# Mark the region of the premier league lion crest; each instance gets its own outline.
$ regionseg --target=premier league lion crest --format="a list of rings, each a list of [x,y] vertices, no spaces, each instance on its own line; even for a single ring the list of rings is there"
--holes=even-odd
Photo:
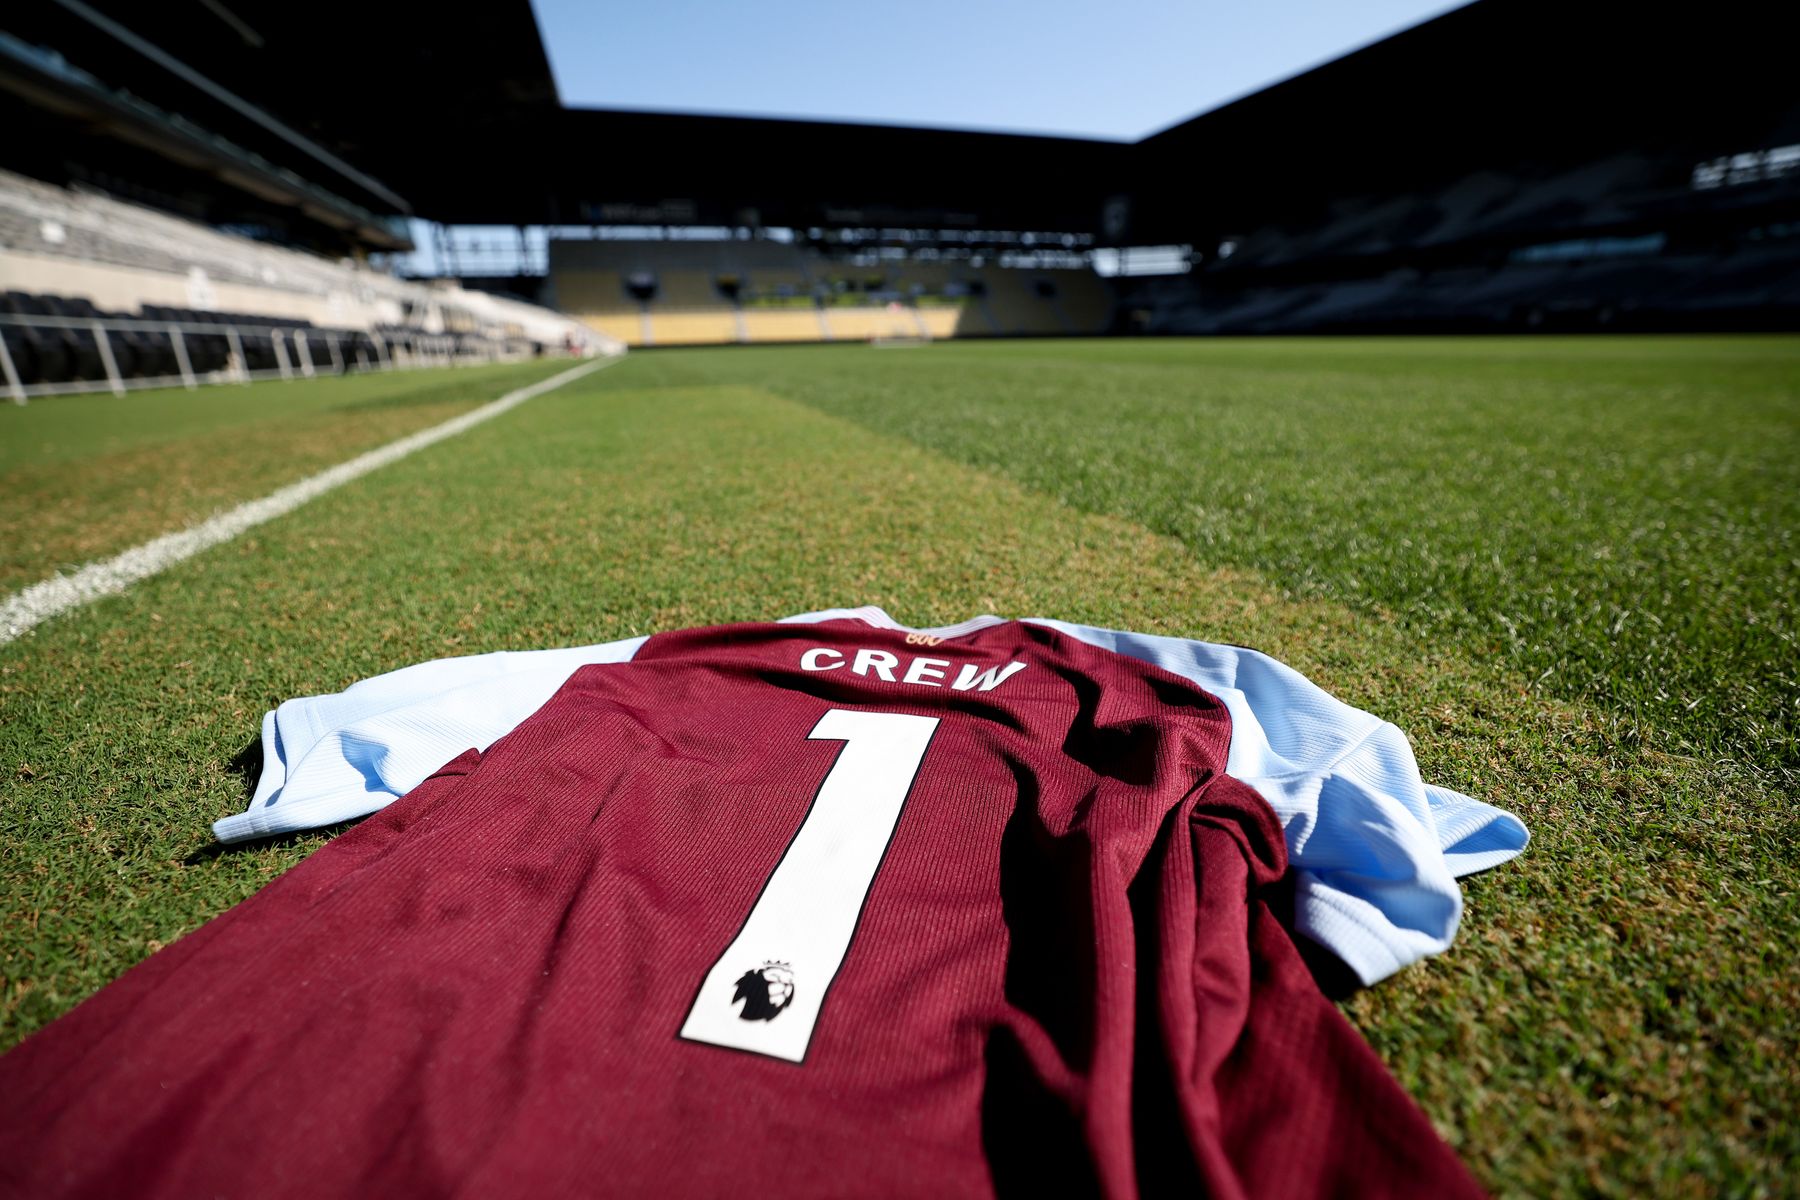
[[[794,977],[791,964],[783,962],[765,961],[762,966],[745,972],[736,982],[733,1003],[743,1001],[743,1006],[738,1015],[743,1021],[772,1020],[791,1004],[795,991]]]

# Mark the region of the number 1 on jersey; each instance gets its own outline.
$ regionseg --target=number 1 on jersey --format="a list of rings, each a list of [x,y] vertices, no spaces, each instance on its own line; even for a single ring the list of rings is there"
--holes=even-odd
[[[938,718],[834,709],[826,712],[807,736],[812,740],[842,740],[843,746],[795,834],[734,939],[708,971],[680,1032],[684,1039],[755,1052],[795,1062],[802,1061],[828,989],[849,948],[864,903],[938,723]]]

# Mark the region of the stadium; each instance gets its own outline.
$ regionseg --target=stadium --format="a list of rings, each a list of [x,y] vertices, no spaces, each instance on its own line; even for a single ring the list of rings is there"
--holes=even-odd
[[[1800,106],[1791,14],[1733,1],[1679,14],[1501,0],[1451,7],[1135,138],[843,118],[860,90],[854,20],[833,56],[750,63],[750,73],[817,79],[822,110],[792,117],[573,102],[548,6],[505,0],[466,18],[414,4],[26,0],[0,26],[0,489],[11,514],[0,560],[0,1178],[8,1194],[610,1193],[981,1194],[1784,1195],[1800,1150],[1800,770],[1795,594],[1800,578]]]

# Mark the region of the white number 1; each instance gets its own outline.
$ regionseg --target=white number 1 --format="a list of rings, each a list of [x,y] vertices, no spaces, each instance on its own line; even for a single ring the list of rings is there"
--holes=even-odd
[[[802,1061],[828,989],[847,952],[864,903],[938,722],[938,718],[833,709],[824,714],[807,737],[813,740],[840,740],[845,743],[793,838],[738,933],[707,973],[679,1034],[684,1039],[759,1053],[795,1062]]]

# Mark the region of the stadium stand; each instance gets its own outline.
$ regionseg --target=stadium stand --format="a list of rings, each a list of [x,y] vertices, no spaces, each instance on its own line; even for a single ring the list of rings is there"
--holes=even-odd
[[[598,312],[620,307],[628,299],[624,276],[617,271],[589,271],[571,270],[558,275],[555,284],[555,298],[559,306],[568,312]]]
[[[216,289],[244,288],[278,306],[281,314],[306,319],[329,318],[332,300],[348,293],[374,297],[400,295],[405,285],[368,271],[352,281],[341,265],[303,253],[253,242],[102,195],[55,187],[8,172],[0,172],[0,243],[10,256],[25,255],[46,259],[47,278],[65,279],[82,267],[119,269],[91,276],[92,282],[133,278],[121,272],[140,272],[168,286],[170,278],[203,277]],[[9,279],[29,270],[29,261],[9,263]]]
[[[1012,270],[994,268],[983,271],[979,277],[986,285],[986,307],[1001,334],[1093,334],[1105,332],[1111,321],[1111,300],[1104,281],[1090,271],[1064,269]]]
[[[50,183],[9,176],[0,187],[0,241],[10,290],[132,316],[149,304],[201,314],[246,314],[282,325],[243,326],[296,369],[338,362],[360,332],[382,353],[429,356],[561,342],[602,346],[1145,333],[1254,333],[1791,327],[1800,321],[1793,270],[1800,231],[1800,111],[1783,45],[1745,0],[1690,29],[1540,0],[1472,4],[1133,143],[838,123],[572,108],[561,105],[530,4],[506,0],[481,23],[421,23],[402,10],[245,0],[265,48],[248,57],[230,23],[162,28],[187,70],[143,44],[141,12],[118,0],[24,7],[0,36],[0,124],[9,128],[4,164]],[[310,88],[341,26],[419,49],[344,90]],[[439,253],[428,267],[461,285],[434,291],[343,260],[406,250],[414,215],[436,223]],[[500,246],[537,238],[531,264],[501,272],[444,250],[459,225]],[[14,322],[90,321],[51,336],[44,362],[92,372],[91,320],[8,312]],[[370,113],[402,114],[429,91],[435,116],[399,137],[370,135]],[[159,333],[119,326],[118,360],[169,365]],[[539,300],[573,317],[494,313],[471,298],[477,291]],[[1516,86],[1519,61],[1543,64],[1530,89]]]
[[[617,341],[542,307],[449,285],[406,282],[359,265],[256,242],[100,194],[56,186],[0,170],[0,274],[8,288],[0,304],[2,382],[16,400],[33,394],[195,383],[215,378],[300,375],[560,352],[598,353],[617,350]]]
[[[980,276],[981,290],[976,294],[978,307],[996,334],[1010,335],[1057,332],[1054,315],[1045,297],[1033,291],[1033,280],[1015,276],[1012,272],[983,271]]]
[[[651,303],[654,311],[713,310],[730,307],[730,301],[721,294],[716,282],[718,274],[712,271],[664,269],[655,273],[656,291]]]
[[[1311,217],[1288,215],[1235,238],[1231,252],[1214,255],[1182,280],[1132,283],[1125,304],[1143,331],[1175,334],[1721,328],[1788,328],[1800,322],[1791,284],[1800,266],[1800,225],[1781,216],[1793,209],[1796,173],[1767,171],[1741,185],[1726,205],[1643,153],[1622,153],[1560,167],[1479,168],[1403,196],[1340,196]]]
[[[597,330],[634,346],[945,338],[961,336],[1092,334],[1107,332],[1112,320],[1112,298],[1106,282],[1087,269],[1024,270],[963,262],[886,260],[870,263],[832,259],[783,242],[739,238],[711,240],[558,239],[549,246],[550,289],[560,307]]]
[[[1091,271],[1053,271],[1057,286],[1055,301],[1059,307],[1066,331],[1073,334],[1088,335],[1105,333],[1112,327],[1114,306],[1112,296],[1104,280]]]

